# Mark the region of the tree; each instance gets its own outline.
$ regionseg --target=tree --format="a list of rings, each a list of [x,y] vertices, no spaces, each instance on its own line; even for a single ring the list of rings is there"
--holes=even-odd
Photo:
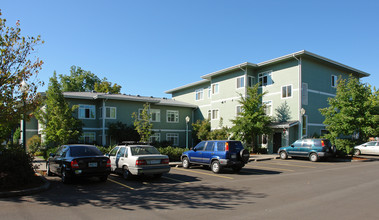
[[[21,119],[22,115],[29,117],[26,113],[34,110],[38,104],[37,87],[44,84],[36,78],[36,77],[43,63],[43,62],[37,58],[30,59],[30,56],[36,46],[42,43],[40,36],[34,37],[28,37],[21,36],[21,30],[19,27],[19,22],[16,23],[16,27],[6,27],[6,19],[0,18],[0,143],[9,138],[10,134],[17,126]],[[21,90],[21,86],[24,80],[28,85],[23,93]],[[0,10],[0,16],[2,15]]]
[[[257,136],[264,134],[268,134],[272,132],[268,126],[272,121],[271,117],[266,115],[265,112],[266,105],[261,101],[263,96],[267,93],[259,93],[259,83],[254,86],[248,88],[246,97],[244,97],[240,94],[241,99],[239,101],[240,104],[242,104],[242,111],[235,119],[231,120],[234,125],[231,129],[237,139],[241,140],[251,147],[256,147]]]
[[[339,78],[335,98],[328,98],[329,106],[320,110],[321,114],[325,117],[324,125],[325,124],[329,134],[325,135],[328,138],[340,149],[345,150],[348,154],[354,144],[360,144],[367,141],[370,136],[378,135],[378,122],[376,119],[378,112],[377,108],[378,104],[378,90],[372,91],[371,86],[360,83],[358,79],[350,75],[347,80],[345,79]],[[339,137],[346,137],[348,136],[353,137],[350,139],[344,139],[342,147],[341,145]]]
[[[50,79],[49,85],[44,102],[44,106],[39,109],[36,115],[37,118],[44,128],[43,133],[45,136],[45,145],[50,146],[57,146],[63,144],[78,142],[79,138],[81,137],[82,131],[82,122],[78,119],[73,116],[73,114],[77,106],[70,108],[62,93],[57,80],[56,74],[54,71],[54,75]]]
[[[120,94],[121,86],[114,84],[112,86],[112,83],[107,81],[107,78],[103,78],[100,83],[96,82],[94,85],[94,89],[96,92],[105,93]]]
[[[204,120],[199,120],[192,124],[193,129],[194,133],[193,134],[195,138],[202,141],[203,140],[224,140],[228,139],[229,135],[229,130],[227,127],[223,126],[223,120],[221,117],[219,127],[221,128],[217,129],[211,130],[211,126],[209,118]]]
[[[110,123],[108,126],[108,134],[112,139],[113,140],[117,142],[115,143],[120,143],[123,141],[136,141],[140,140],[140,137],[138,133],[133,126],[126,126],[128,125],[121,123],[123,122],[117,122],[115,123]]]
[[[60,74],[59,76],[61,84],[62,90],[64,92],[86,92],[93,91],[107,93],[109,92],[115,94],[119,94],[122,86],[108,82],[106,78],[100,79],[99,77],[89,71],[83,70],[81,67],[71,66],[70,75],[64,75]]]
[[[275,109],[276,115],[276,120],[279,122],[285,122],[289,120],[290,118],[290,108],[286,101],[283,103]]]
[[[144,107],[142,110],[139,114],[135,112],[132,114],[132,118],[134,118],[134,125],[136,130],[139,134],[142,142],[148,142],[150,137],[152,133],[152,129],[153,125],[150,121],[151,116],[149,112],[150,108],[150,106],[147,102],[145,105],[144,103]]]

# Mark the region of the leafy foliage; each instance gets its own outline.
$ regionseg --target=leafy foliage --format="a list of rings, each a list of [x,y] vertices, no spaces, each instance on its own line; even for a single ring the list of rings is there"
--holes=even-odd
[[[84,70],[81,67],[71,66],[70,75],[59,75],[60,80],[63,92],[85,92],[94,91],[98,92],[107,93],[120,94],[121,86],[112,83],[107,81],[107,78],[103,78],[102,80],[92,72]]]
[[[137,132],[139,133],[140,137],[140,141],[144,142],[148,142],[150,137],[152,133],[151,128],[152,130],[153,125],[150,121],[151,116],[149,112],[150,106],[148,103],[145,103],[143,109],[139,114],[135,112],[132,115],[133,120],[134,118],[134,125]]]
[[[0,18],[0,142],[2,142],[8,138],[13,130],[16,128],[24,113],[28,119],[30,117],[26,113],[34,110],[38,104],[37,87],[44,84],[35,78],[42,66],[43,62],[37,58],[33,59],[29,58],[34,49],[34,47],[42,43],[40,36],[34,37],[25,37],[21,35],[21,30],[19,27],[19,22],[17,22],[16,27],[6,27],[6,19]],[[23,93],[21,90],[21,86],[23,81],[28,84]],[[2,15],[0,10],[0,16]]]
[[[30,153],[31,153],[33,156],[36,152],[41,150],[41,137],[40,139],[39,135],[35,135],[33,136],[27,141],[27,145]]]
[[[158,148],[158,150],[161,154],[168,155],[170,161],[180,161],[180,157],[185,150],[186,152],[186,149],[185,148],[173,147],[170,146],[166,147],[162,147]]]
[[[286,101],[283,103],[275,109],[276,115],[276,121],[281,122],[285,122],[289,120],[290,120],[290,116],[291,112],[290,113],[290,108]]]
[[[65,99],[60,88],[56,77],[56,73],[54,73],[54,76],[50,78],[50,81],[43,107],[39,109],[36,115],[37,118],[41,123],[44,126],[43,133],[46,139],[45,144],[50,147],[75,142],[77,142],[82,133],[82,122],[78,119],[73,116],[74,111],[78,106],[69,107],[69,105]]]
[[[203,120],[199,120],[192,124],[193,130],[194,131],[193,135],[199,140],[224,140],[228,139],[229,135],[229,129],[226,127],[222,126],[222,117],[220,120],[220,129],[211,130],[211,126],[210,121],[209,119]]]
[[[120,143],[123,141],[136,141],[140,140],[140,137],[138,133],[133,126],[126,126],[128,125],[121,123],[123,122],[117,122],[115,123],[110,123],[108,126],[108,134],[111,138],[111,139],[116,141],[116,143]]]
[[[340,149],[345,150],[348,154],[354,144],[360,144],[367,141],[369,137],[378,135],[378,123],[377,119],[378,113],[378,90],[372,91],[371,86],[360,83],[358,79],[352,76],[350,76],[347,80],[340,78],[338,80],[336,96],[333,98],[329,98],[328,101],[330,106],[319,110],[325,118],[324,124],[326,125],[329,134],[324,135],[328,138]],[[353,138],[348,141],[337,141],[337,139],[342,136],[349,136]]]
[[[271,117],[266,115],[265,112],[266,105],[261,101],[263,96],[267,93],[259,93],[259,83],[254,86],[248,88],[246,97],[244,97],[240,94],[241,99],[239,101],[240,104],[242,104],[242,111],[235,119],[231,120],[234,125],[231,129],[237,139],[243,141],[249,146],[256,147],[257,135],[268,134],[272,132],[268,126],[272,121]]]

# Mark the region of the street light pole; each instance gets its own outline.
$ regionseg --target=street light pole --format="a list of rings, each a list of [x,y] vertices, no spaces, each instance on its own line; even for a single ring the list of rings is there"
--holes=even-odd
[[[23,80],[21,84],[21,85],[20,89],[23,94],[22,99],[23,104],[22,121],[22,144],[25,151],[25,152],[27,151],[26,146],[26,125],[25,121],[26,119],[25,114],[27,113],[23,111],[25,111],[25,93],[27,93],[28,86],[26,82]]]
[[[190,120],[189,116],[186,116],[185,121],[186,119],[186,150],[188,150],[188,124]]]

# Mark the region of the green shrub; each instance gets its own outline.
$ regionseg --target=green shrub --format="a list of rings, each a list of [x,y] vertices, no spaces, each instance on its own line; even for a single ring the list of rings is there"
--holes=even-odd
[[[42,152],[43,152],[43,156],[46,161],[49,157],[50,153],[56,153],[56,152],[58,149],[58,147],[45,147]]]
[[[334,141],[337,149],[337,155],[342,156],[349,155],[353,153],[354,146],[358,145],[359,144],[355,141],[350,139],[337,139]]]
[[[9,145],[5,147],[0,147],[0,189],[14,189],[21,186],[32,183],[39,180],[39,178],[36,178],[33,166],[33,159],[32,155],[26,152],[25,151],[22,146],[17,144],[12,144],[14,145]]]
[[[169,156],[169,160],[172,162],[176,161],[180,161],[180,157],[185,150],[186,152],[186,149],[185,148],[173,147],[170,146],[166,147],[162,147],[158,148],[161,154],[167,155]]]
[[[41,138],[37,135],[32,136],[27,142],[27,145],[30,153],[33,155],[38,151],[41,149]]]
[[[112,150],[114,146],[110,146],[106,147],[102,146],[96,146],[104,155],[107,154]]]

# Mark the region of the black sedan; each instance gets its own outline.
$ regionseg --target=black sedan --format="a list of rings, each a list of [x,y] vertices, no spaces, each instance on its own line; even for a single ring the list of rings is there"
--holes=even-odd
[[[74,144],[76,145],[64,145],[60,147],[55,154],[50,154],[47,164],[47,175],[49,176],[56,175],[61,176],[63,183],[69,183],[73,178],[80,177],[99,177],[101,181],[106,181],[110,173],[111,165],[110,159],[102,154],[100,150],[96,147],[92,145]]]

